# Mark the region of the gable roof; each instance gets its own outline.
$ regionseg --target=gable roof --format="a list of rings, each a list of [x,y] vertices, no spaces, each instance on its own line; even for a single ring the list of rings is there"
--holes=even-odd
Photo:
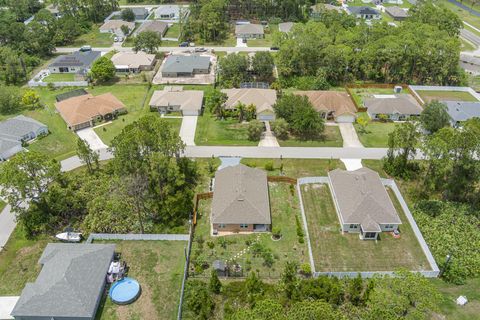
[[[313,5],[309,8],[315,13],[319,13],[323,11],[323,10],[328,11],[334,10],[340,13],[345,11],[344,10],[343,7],[330,4],[326,3],[327,4],[322,3],[318,3],[318,4]]]
[[[125,8],[121,11],[123,11],[127,9],[131,9],[137,19],[139,17],[143,17],[147,16],[149,11],[146,8],[142,7],[128,7],[130,8]]]
[[[360,224],[363,231],[380,232],[379,224],[401,224],[400,219],[377,172],[367,168],[362,168],[354,171],[347,171],[338,169],[328,172],[330,184],[338,212],[342,219],[344,224]]]
[[[365,6],[350,6],[346,9],[352,14],[357,15],[379,15],[380,13],[375,9],[371,7]]]
[[[18,140],[16,140],[5,137],[0,136],[0,154],[11,149],[15,147],[21,147],[22,143]],[[1,157],[0,159],[1,161]]]
[[[440,101],[447,106],[447,112],[451,118],[455,122],[462,122],[472,118],[476,117],[480,118],[480,102],[453,101]]]
[[[385,7],[385,12],[386,12],[393,17],[398,18],[404,18],[408,17],[408,12],[404,9],[397,6],[393,6],[391,7]]]
[[[171,87],[168,86],[161,90],[154,91],[154,92],[150,101],[149,105],[157,107],[180,106],[180,110],[188,110],[197,111],[202,108],[204,92],[201,90],[183,90],[183,88],[175,86]]]
[[[284,32],[286,33],[290,32],[295,23],[291,22],[283,22],[285,23],[280,23],[278,26],[280,32]]]
[[[56,58],[48,67],[76,67],[89,68],[93,62],[101,56],[101,51],[87,51],[83,52],[77,51],[67,55],[62,55]]]
[[[100,28],[100,30],[104,31],[108,31],[117,29],[121,29],[122,24],[123,25],[127,26],[130,30],[133,30],[135,27],[135,23],[122,20],[107,20]]]
[[[307,97],[314,108],[318,111],[325,111],[329,112],[334,111],[336,116],[344,114],[356,114],[356,108],[350,96],[346,92],[332,91],[296,91],[292,94],[299,95],[303,95]]]
[[[18,115],[18,116],[4,120],[5,121],[0,122],[0,137],[6,138],[19,141],[26,135],[32,132],[35,133],[41,129],[48,128],[45,124],[33,119],[22,115]]]
[[[185,11],[189,8],[185,6],[175,5],[159,5],[155,11],[155,17],[160,19],[161,15],[169,15],[173,14],[173,18],[178,18],[180,14],[180,8]]]
[[[64,317],[85,318],[94,318],[98,302],[102,293],[106,275],[113,256],[115,245],[111,244],[72,244],[50,243],[45,249],[39,261],[43,266],[38,277],[34,283],[27,283],[19,299],[12,312],[13,317],[31,317],[60,318]]]
[[[55,98],[57,102],[58,102],[74,97],[88,94],[88,92],[84,89],[78,89],[70,91],[57,95]]]
[[[273,111],[273,106],[276,102],[277,98],[276,91],[272,89],[245,88],[242,89],[233,88],[231,89],[222,89],[221,91],[226,94],[227,94],[228,98],[225,104],[226,108],[229,109],[234,108],[238,103],[242,103],[248,106],[248,105],[252,104],[256,106],[257,113],[265,111]]]
[[[267,176],[266,172],[240,164],[239,165],[227,167],[216,172],[215,177],[214,192],[212,206],[212,223],[235,224],[271,224],[270,206],[269,199]]]
[[[155,54],[148,54],[142,51],[138,51],[137,53],[131,52],[119,52],[114,55],[111,60],[116,67],[126,67],[136,69],[140,68],[142,66],[151,66],[155,60]]]
[[[264,34],[264,28],[262,25],[258,24],[237,24],[235,27],[235,34]]]
[[[168,28],[168,23],[167,23],[163,21],[153,20],[148,20],[150,21],[146,21],[136,30],[136,34],[138,34],[145,31],[151,31],[156,32],[163,36]]]
[[[367,113],[380,114],[395,114],[418,115],[422,112],[422,108],[418,102],[409,94],[398,94],[394,95],[378,95],[372,98],[364,98],[364,105],[367,109]]]
[[[113,95],[110,93],[106,93],[101,95],[95,96],[91,94],[83,95],[75,97],[55,103],[56,108],[60,113],[63,119],[71,126],[87,122],[99,115],[105,115],[114,111],[124,109],[125,105]]]
[[[195,55],[171,55],[167,57],[167,58],[162,67],[162,72],[185,73],[192,73],[196,69],[200,69],[204,70],[210,68],[210,58],[205,56]]]

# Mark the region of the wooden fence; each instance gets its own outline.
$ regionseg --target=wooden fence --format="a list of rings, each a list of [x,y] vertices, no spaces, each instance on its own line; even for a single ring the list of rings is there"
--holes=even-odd
[[[198,204],[200,200],[208,199],[213,198],[213,192],[208,192],[204,193],[199,193],[195,194],[194,200],[193,219],[193,224],[195,227],[197,220],[197,214]]]
[[[268,176],[267,179],[268,182],[283,182],[291,184],[297,184],[297,180],[298,179],[284,176]]]

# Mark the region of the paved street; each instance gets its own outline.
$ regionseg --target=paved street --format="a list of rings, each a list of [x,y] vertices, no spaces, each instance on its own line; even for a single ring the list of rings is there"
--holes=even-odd
[[[480,37],[475,34],[472,32],[466,29],[461,29],[460,32],[460,36],[473,44],[478,47],[480,46]]]
[[[220,51],[233,52],[248,52],[267,51],[271,51],[269,47],[202,47],[208,50]],[[111,47],[95,47],[91,50],[97,51],[108,52],[114,50],[114,49],[121,52],[133,52],[133,47],[119,47],[113,46]],[[194,49],[194,47],[160,47],[159,50],[165,52],[181,52]],[[76,48],[58,47],[56,49],[56,53],[69,53],[77,51],[81,48],[78,47]]]

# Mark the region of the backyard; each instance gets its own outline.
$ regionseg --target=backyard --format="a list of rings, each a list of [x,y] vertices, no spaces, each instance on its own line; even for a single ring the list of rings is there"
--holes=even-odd
[[[180,24],[176,23],[175,23],[168,27],[166,34],[165,33],[164,38],[179,38],[180,36]]]
[[[42,81],[45,82],[67,82],[76,81],[75,76],[75,74],[71,73],[60,73],[56,74],[51,74],[43,79]]]
[[[442,100],[465,101],[479,101],[475,97],[468,92],[460,91],[446,91],[424,90],[416,90],[417,94],[427,103],[433,100]]]
[[[192,247],[192,265],[197,267],[189,269],[194,275],[209,276],[209,271],[203,271],[198,266],[204,261],[209,267],[215,259],[227,261],[231,264],[238,263],[242,268],[242,275],[246,276],[249,271],[253,270],[258,271],[261,278],[279,278],[286,261],[295,261],[300,264],[308,262],[308,254],[305,243],[300,243],[297,234],[296,220],[300,218],[299,204],[295,188],[287,183],[276,183],[270,182],[269,187],[272,222],[272,228],[279,228],[282,236],[280,240],[273,240],[271,232],[222,236],[211,236],[210,212],[212,200],[201,200],[200,202],[195,230],[195,237]]]
[[[389,191],[389,195],[393,202],[402,222],[400,229],[402,238],[396,239],[389,233],[383,233],[378,241],[360,241],[358,234],[342,234],[328,186],[324,184],[308,184],[302,186],[302,195],[305,208],[316,271],[393,271],[403,267],[409,270],[429,270],[430,267],[405,215],[393,193]]]
[[[364,131],[360,128],[362,127],[358,124],[354,124],[357,134],[361,143],[366,147],[388,147],[388,135],[394,130],[396,125],[401,125],[401,124],[390,122],[385,123],[376,121],[370,121]]]
[[[138,300],[129,305],[122,306],[116,305],[109,299],[105,297],[102,302],[97,313],[97,320],[146,319],[176,319],[185,259],[183,253],[187,242],[183,241],[116,241],[111,243],[115,243],[116,247],[115,251],[121,253],[122,259],[126,261],[129,267],[128,276],[137,280],[141,286],[142,292]]]
[[[394,92],[393,88],[350,88],[350,92],[354,101],[357,106],[361,107],[365,104],[364,103],[363,99],[366,98],[371,97],[374,95],[390,95],[394,94]]]

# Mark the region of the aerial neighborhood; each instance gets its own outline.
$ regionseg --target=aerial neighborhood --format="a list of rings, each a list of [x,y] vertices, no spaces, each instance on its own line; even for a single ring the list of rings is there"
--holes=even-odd
[[[264,320],[311,319],[334,320],[393,320],[480,319],[480,75],[480,5],[472,0],[338,0],[327,2],[311,0],[184,0],[0,1],[0,320],[118,320],[127,319]]]

